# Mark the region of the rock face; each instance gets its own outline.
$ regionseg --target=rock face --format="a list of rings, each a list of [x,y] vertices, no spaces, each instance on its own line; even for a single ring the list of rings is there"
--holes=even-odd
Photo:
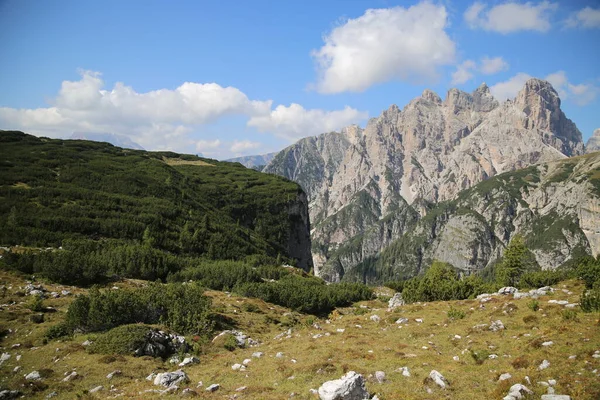
[[[427,214],[431,204],[456,198],[461,191],[498,174],[584,153],[581,133],[560,109],[560,98],[548,82],[531,78],[514,100],[499,104],[484,84],[470,94],[451,88],[444,100],[428,89],[401,110],[395,105],[369,121],[365,129],[352,126],[339,133],[330,133],[304,139],[278,153],[263,171],[282,175],[299,183],[308,194],[312,230],[314,271],[332,281],[343,279],[346,265],[356,265],[376,255],[407,232],[413,224]],[[453,225],[467,226],[471,231],[480,228],[478,221],[467,215],[451,222],[445,235],[452,235]],[[491,258],[493,248],[478,248],[480,258]],[[447,257],[469,258],[470,248],[461,253],[453,252]],[[322,267],[338,259],[341,268]],[[354,246],[351,252],[338,253],[340,247]]]
[[[147,334],[145,336],[145,343],[134,351],[134,356],[147,356],[164,358],[180,350],[186,351],[188,347],[184,337],[153,329],[149,329]]]
[[[586,145],[585,149],[588,154],[593,152],[600,151],[600,128],[594,130],[593,134],[588,141]]]
[[[231,162],[238,162],[247,167],[250,168],[261,171],[273,158],[277,153],[273,152],[274,153],[268,153],[263,155],[259,155],[239,157],[234,158],[225,160]]]
[[[362,375],[358,374],[354,371],[350,371],[338,380],[329,381],[325,382],[318,390],[319,398],[322,400],[361,400],[368,399],[369,395],[366,389]]]

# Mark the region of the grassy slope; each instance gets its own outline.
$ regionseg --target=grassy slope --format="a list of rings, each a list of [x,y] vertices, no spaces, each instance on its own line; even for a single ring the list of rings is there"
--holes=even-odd
[[[283,399],[295,392],[300,399],[315,399],[308,389],[318,387],[325,381],[339,378],[346,370],[355,370],[367,376],[380,369],[387,374],[387,382],[380,384],[368,379],[367,388],[371,394],[378,393],[381,399],[501,399],[513,383],[524,383],[524,376],[529,376],[534,385],[526,385],[539,397],[546,389],[535,382],[552,379],[557,379],[556,393],[569,394],[578,400],[599,398],[600,384],[596,369],[600,368],[600,359],[591,357],[600,342],[598,314],[577,313],[577,321],[563,320],[562,306],[547,304],[549,299],[565,299],[575,303],[584,287],[579,281],[569,281],[559,285],[556,294],[540,298],[540,310],[533,312],[527,306],[529,299],[497,298],[481,306],[477,300],[407,305],[388,313],[385,301],[375,300],[335,311],[330,315],[330,323],[319,319],[320,331],[310,325],[314,318],[295,314],[283,316],[289,310],[257,300],[230,296],[222,292],[207,292],[213,299],[216,310],[252,337],[263,342],[259,347],[230,351],[208,345],[199,365],[184,368],[192,381],[187,386],[197,391],[200,398],[214,398],[237,394],[240,399]],[[12,286],[0,303],[16,300],[18,304],[1,307],[0,325],[14,330],[1,341],[2,352],[11,352],[12,358],[0,367],[0,387],[19,388],[24,374],[44,368],[53,370],[44,381],[49,387],[31,397],[43,398],[52,391],[59,391],[59,398],[72,399],[78,394],[94,398],[107,398],[111,384],[127,398],[140,398],[140,392],[157,388],[143,378],[152,372],[178,369],[165,362],[149,358],[117,357],[111,363],[107,356],[87,354],[80,344],[89,336],[79,335],[70,341],[42,343],[42,334],[47,327],[60,320],[72,297],[45,300],[45,305],[59,308],[57,313],[46,313],[46,322],[36,325],[28,321],[29,312],[21,302],[25,300],[13,293],[26,283],[15,275],[0,271],[0,284]],[[432,369],[438,370],[451,382],[451,388],[445,391],[434,388],[431,394],[426,393],[424,380]],[[505,332],[473,331],[472,326],[501,318],[506,328]],[[478,366],[465,349],[486,350],[499,356]],[[265,352],[264,358],[253,359],[245,372],[233,371],[230,366],[252,356],[255,351]],[[463,320],[449,321],[446,314],[451,306],[467,313]],[[212,395],[195,387],[200,380],[206,386],[218,382],[222,388]],[[290,339],[273,339],[276,335],[287,330],[291,319],[298,319]],[[68,383],[62,382],[63,374],[74,369],[84,378]],[[518,357],[524,357],[530,365],[517,370],[510,364]],[[84,395],[84,391],[103,384],[106,390],[96,395]],[[253,303],[261,309],[260,313],[244,311],[244,303]],[[141,281],[125,280],[116,286],[127,287],[145,284]],[[105,375],[117,369],[124,374],[108,382]],[[514,377],[508,381],[497,383],[498,376],[507,371]],[[542,359],[550,360],[551,366],[543,371],[536,371]],[[412,375],[409,379],[394,370],[408,366]],[[400,327],[394,323],[399,317],[407,317],[411,322]],[[552,339],[554,345],[542,348],[535,343]],[[381,317],[381,322],[373,322],[368,318],[375,313]],[[247,385],[247,391],[239,393],[234,389]],[[313,334],[331,334],[313,340]],[[48,290],[57,290],[59,286],[47,284]],[[276,352],[284,352],[284,358],[275,358]],[[12,373],[14,366],[23,367],[18,373]],[[535,318],[533,322],[524,323],[524,317]],[[22,361],[16,362],[16,354],[22,354]],[[84,289],[68,288],[78,294]],[[415,318],[423,318],[423,323],[414,322]],[[146,393],[143,398],[159,397]],[[577,359],[569,360],[569,355],[577,355]],[[17,342],[22,347],[10,349]],[[452,356],[459,356],[460,361],[454,361]]]

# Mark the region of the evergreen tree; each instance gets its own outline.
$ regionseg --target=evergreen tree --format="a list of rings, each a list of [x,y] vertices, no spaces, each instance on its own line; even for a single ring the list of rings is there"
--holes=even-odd
[[[506,286],[516,286],[520,277],[525,271],[530,263],[529,256],[529,251],[525,245],[522,235],[516,235],[510,242],[504,253],[501,263],[496,267],[496,279],[499,284]]]

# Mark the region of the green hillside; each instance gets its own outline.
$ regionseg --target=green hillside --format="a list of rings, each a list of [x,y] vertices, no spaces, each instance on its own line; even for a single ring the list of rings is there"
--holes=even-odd
[[[64,253],[73,252],[66,263],[92,263],[89,255],[99,255],[103,266],[116,265],[113,272],[146,279],[162,279],[179,269],[190,259],[221,260],[254,260],[268,258],[294,263],[307,260],[294,260],[289,248],[290,232],[301,230],[308,232],[308,223],[289,210],[298,205],[304,195],[298,185],[284,178],[259,173],[245,168],[241,165],[168,152],[152,152],[122,149],[109,144],[87,141],[40,138],[14,131],[0,131],[0,245],[39,248],[63,248]],[[57,265],[56,255],[49,256],[52,264]]]

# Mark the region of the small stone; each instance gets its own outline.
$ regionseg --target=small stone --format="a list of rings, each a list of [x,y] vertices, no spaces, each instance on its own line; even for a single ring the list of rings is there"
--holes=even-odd
[[[553,345],[553,341],[545,341],[547,342],[543,342],[542,345],[542,346],[547,347]]]
[[[506,329],[501,320],[496,320],[491,323],[489,329],[490,330],[494,332],[501,330],[502,330]]]
[[[253,360],[249,359],[244,359],[242,363],[245,367],[246,366]]]
[[[453,359],[455,361],[459,361],[460,360],[459,356],[454,356]]]
[[[181,367],[190,365],[195,364],[199,364],[200,362],[200,360],[198,358],[194,357],[186,357],[182,362],[178,364]]]
[[[378,383],[382,383],[385,381],[386,377],[386,375],[384,371],[376,371],[375,374],[375,379],[376,379]]]
[[[237,392],[241,392],[246,390],[247,388],[247,386],[240,386],[242,387],[238,387],[238,388],[234,390]]]
[[[546,394],[541,396],[541,400],[571,400],[571,397],[568,395],[562,395],[550,394]]]
[[[276,353],[275,357],[278,358],[283,358],[284,356],[285,355],[281,352],[277,352],[279,353]]]
[[[237,363],[231,366],[232,370],[237,371],[241,369],[242,368],[242,364]]]
[[[265,354],[262,352],[254,352],[252,355],[253,358],[260,358]]]
[[[72,380],[76,379],[80,376],[79,375],[76,371],[73,371],[67,375],[62,381],[64,382],[68,382]]]
[[[512,396],[512,398],[516,399],[520,399],[524,396],[528,394],[532,394],[534,393],[525,386],[521,384],[515,384],[509,389],[509,393],[507,397]]]
[[[423,319],[419,318],[418,318],[414,320],[418,323],[423,323]]]
[[[371,321],[376,322],[378,322],[382,319],[377,315],[372,315],[370,318]]]
[[[118,375],[120,375],[122,374],[121,370],[115,370],[107,375],[106,378],[109,380]]]
[[[543,370],[549,367],[550,366],[550,362],[547,360],[543,360],[541,364],[538,366],[538,370]]]
[[[403,376],[408,377],[412,376],[411,375],[408,367],[405,366],[400,368],[399,371],[401,371]]]
[[[92,344],[93,342],[89,340],[87,340],[83,342],[82,345],[84,347],[86,347]]]
[[[89,390],[89,393],[94,393],[104,390],[104,387],[101,385],[98,386],[93,388]]]
[[[29,380],[38,381],[42,379],[40,373],[37,371],[32,371],[32,372],[26,375],[24,379]]]
[[[182,397],[194,397],[198,395],[195,391],[189,388],[184,388],[181,394]]]
[[[549,385],[554,386],[556,385],[557,381],[554,379],[549,379],[548,381]]]
[[[220,385],[218,384],[212,384],[205,389],[205,390],[209,392],[213,392],[217,391],[220,387]]]
[[[158,385],[168,387],[179,385],[181,383],[186,383],[190,381],[186,373],[182,370],[178,370],[173,372],[159,373],[155,376],[154,381],[154,385]]]
[[[410,321],[406,318],[400,318],[394,323],[399,324],[405,324],[409,322]]]
[[[9,353],[2,353],[0,356],[0,365],[7,361],[11,358],[11,354]]]
[[[448,386],[449,386],[449,382],[446,379],[442,374],[435,370],[432,370],[429,375],[429,378],[440,387],[444,389]]]
[[[509,373],[503,373],[505,374],[501,374],[498,380],[498,381],[502,381],[507,380],[512,378],[512,375]]]
[[[350,371],[339,379],[325,382],[318,390],[320,400],[330,400],[353,399],[365,399],[370,397],[366,390],[363,376],[354,371]]]

